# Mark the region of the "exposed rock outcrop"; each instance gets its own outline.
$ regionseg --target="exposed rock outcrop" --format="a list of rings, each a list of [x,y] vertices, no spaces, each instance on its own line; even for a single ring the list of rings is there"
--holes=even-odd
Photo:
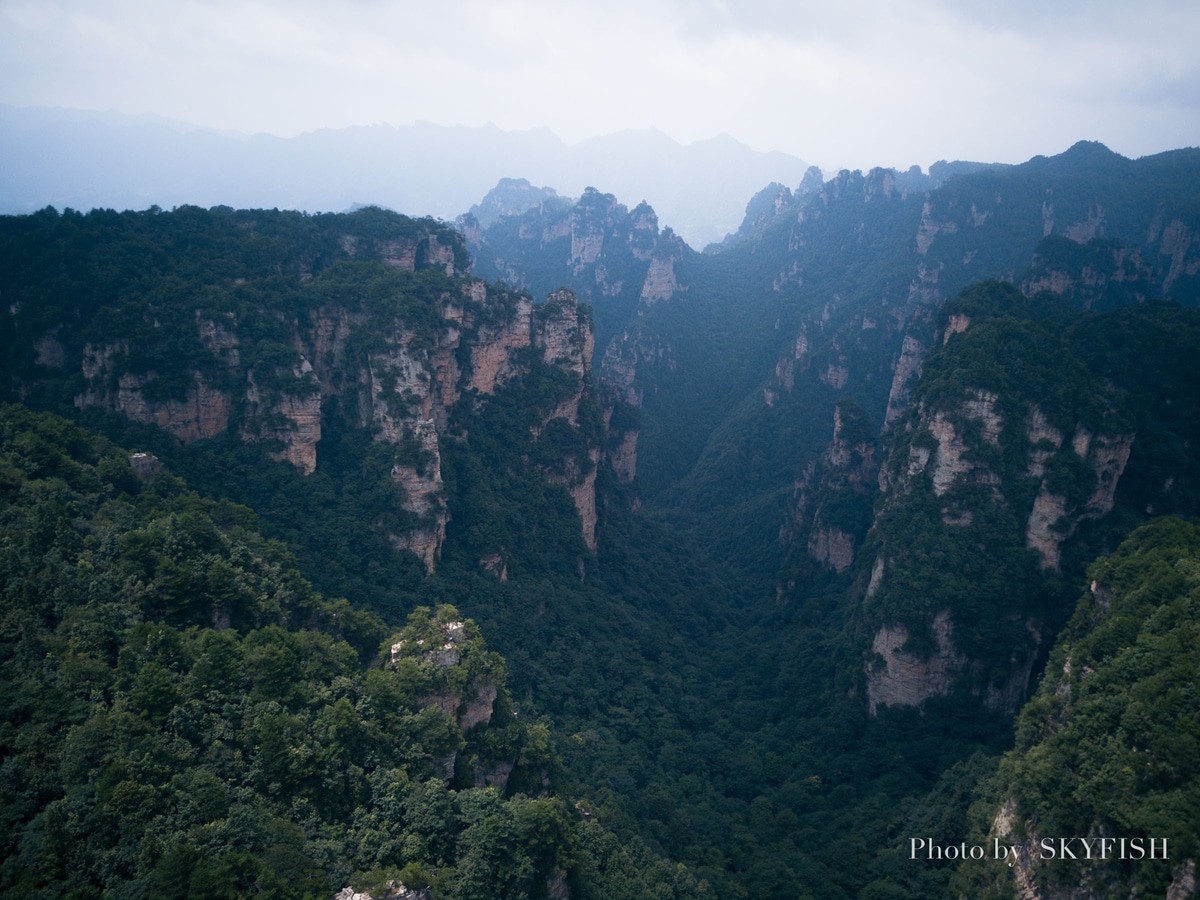
[[[953,335],[965,332],[970,324],[970,317],[964,314],[954,314],[949,317],[943,334],[942,343],[947,343]]]
[[[469,238],[479,274],[518,284],[540,283],[544,289],[566,284],[581,302],[593,304],[597,311],[597,327],[604,340],[597,372],[602,414],[607,428],[615,403],[640,408],[644,396],[639,373],[662,365],[675,368],[673,349],[654,332],[641,329],[650,307],[687,294],[683,265],[693,251],[668,228],[660,232],[657,214],[645,201],[629,210],[613,196],[589,187],[578,200],[557,205],[544,203],[517,216],[500,216],[488,228],[474,232]],[[543,359],[590,380],[591,373],[582,362],[596,351],[591,331],[577,332],[572,321],[549,322],[535,309],[533,345],[542,349]],[[593,518],[595,453],[580,455],[567,475],[560,466],[551,477],[564,485],[573,497],[588,545],[594,545],[590,524]],[[604,453],[620,484],[633,485],[637,470],[637,452],[640,430],[625,417],[602,443]],[[489,381],[487,361],[472,361],[479,389]],[[578,417],[566,409],[575,405],[570,401],[548,418],[562,416],[574,425]],[[635,490],[627,494],[632,507],[639,505]],[[533,427],[532,436],[536,441],[545,424]],[[554,306],[553,295],[546,308]]]
[[[425,749],[438,776],[448,782],[456,776],[456,767],[469,766],[479,786],[492,785],[503,791],[516,762],[516,748],[500,749],[505,742],[473,744],[474,736],[490,724],[500,703],[508,703],[502,684],[503,669],[495,669],[494,654],[489,654],[473,622],[461,619],[452,607],[440,607],[433,616],[414,615],[405,631],[393,638],[386,666],[404,672],[433,689],[416,701],[421,708],[440,710],[458,729]],[[460,752],[466,749],[468,756],[460,759]]]
[[[622,434],[619,441],[609,450],[608,455],[609,462],[619,483],[627,485],[632,483],[636,477],[637,465],[637,455],[636,451],[639,432],[635,430],[631,430]]]
[[[480,330],[479,339],[471,347],[471,374],[465,389],[490,395],[502,383],[516,371],[514,352],[530,345],[530,324],[533,306],[530,300],[522,298],[517,301],[515,316],[496,327],[483,326]]]
[[[780,541],[786,546],[802,546],[810,560],[833,569],[840,574],[851,568],[870,519],[870,498],[873,494],[877,465],[876,458],[875,429],[864,412],[849,400],[835,406],[832,440],[818,464],[809,464],[796,482],[791,506],[780,532]],[[781,595],[791,587],[780,584]]]
[[[235,368],[240,365],[241,359],[239,346],[240,341],[236,332],[236,319],[231,313],[224,323],[218,319],[204,318],[197,310],[197,318],[199,337],[201,344],[228,367]]]
[[[627,241],[632,257],[641,261],[650,261],[659,234],[657,214],[649,204],[642,202],[630,212],[631,226]]]
[[[596,481],[596,467],[601,455],[599,448],[591,448],[583,461],[571,456],[566,460],[562,470],[557,472],[545,471],[545,478],[550,483],[564,486],[569,494],[581,520],[582,536],[587,548],[594,551],[597,547],[596,532],[597,518],[595,485]]]
[[[1007,857],[1019,900],[1106,900],[1117,896],[1112,877],[1105,877],[1105,868],[1117,854],[1112,843],[1105,854],[1109,860],[1101,859],[1098,848],[1094,858],[1083,849],[1076,835],[1067,849],[1078,856],[1080,870],[1072,884],[1049,884],[1044,877],[1045,855],[1042,844],[1043,835],[1038,832],[1035,820],[1020,821],[1016,800],[1010,796],[1002,805],[993,820],[988,839],[996,841],[1008,851]],[[1167,887],[1164,900],[1193,900],[1197,895],[1196,862],[1192,859],[1184,859],[1174,864],[1171,883]],[[1131,898],[1141,896],[1135,877],[1131,890],[1121,895]],[[1099,847],[1096,841],[1105,835],[1086,835],[1092,847]],[[1051,846],[1061,846],[1056,839],[1051,839]],[[1143,840],[1141,852],[1145,853],[1147,844]]]
[[[603,249],[608,230],[612,223],[607,209],[603,203],[604,195],[600,195],[594,188],[588,188],[577,207],[573,209],[570,215],[570,233],[571,237],[570,262],[578,269],[585,265],[594,265],[599,258]]]
[[[542,350],[543,361],[578,376],[580,390],[567,403],[560,403],[549,418],[562,417],[572,425],[577,424],[579,405],[584,387],[590,383],[591,361],[594,351],[594,340],[591,322],[583,313],[570,291],[558,291],[551,295],[539,310],[533,325],[533,344]],[[595,529],[597,522],[595,487],[596,469],[601,454],[600,447],[590,447],[586,459],[569,458],[560,473],[547,473],[547,480],[566,487],[580,516],[583,541],[591,551],[597,548]]]
[[[1065,237],[1057,235],[1045,238],[1035,251],[1031,267],[1021,282],[1021,290],[1028,297],[1047,290],[1085,308],[1107,307],[1128,302],[1143,302],[1171,286],[1165,281],[1162,288],[1157,287],[1159,276],[1141,248],[1128,249],[1119,242],[1095,237],[1079,240],[1088,230],[1072,228]]]
[[[119,376],[114,408],[133,422],[160,427],[185,444],[216,436],[225,432],[230,422],[230,398],[228,394],[211,386],[197,372],[184,398],[149,399],[145,395],[145,387],[158,379],[155,372],[144,375],[128,373]]]
[[[836,390],[842,389],[846,384],[849,378],[849,370],[846,366],[830,363],[818,376],[821,381]]]
[[[1069,450],[1086,462],[1095,476],[1095,487],[1081,508],[1068,509],[1068,497],[1053,493],[1046,480],[1042,480],[1026,525],[1026,547],[1039,552],[1042,568],[1057,571],[1059,567],[1062,542],[1071,536],[1082,521],[1101,517],[1112,510],[1116,487],[1130,456],[1134,435],[1095,436],[1081,426],[1076,431]],[[1044,427],[1036,428],[1038,422],[1034,419],[1030,429],[1031,444],[1035,433],[1039,438],[1031,452],[1030,471],[1040,476],[1044,470],[1044,459],[1048,454],[1047,445],[1062,445],[1062,434]]]
[[[154,454],[143,452],[138,452],[131,455],[129,459],[130,465],[136,477],[142,481],[148,481],[157,473],[163,469],[162,463]]]
[[[309,390],[304,393],[281,393],[270,405],[262,396],[255,382],[253,371],[247,372],[246,400],[251,412],[242,425],[241,436],[246,442],[265,441],[283,444],[283,449],[269,452],[273,458],[291,463],[306,475],[312,474],[316,467],[317,446],[321,436],[321,417],[322,395],[320,384],[311,375],[312,367],[305,358],[294,373],[298,385],[309,384]]]
[[[916,251],[923,256],[927,254],[931,245],[939,233],[952,234],[957,231],[957,223],[953,220],[937,218],[933,204],[927,201],[924,206],[916,237]]]
[[[921,373],[921,363],[925,348],[913,335],[906,335],[903,342],[900,356],[895,368],[885,416],[885,427],[891,427],[908,406],[911,390]]]
[[[59,369],[63,367],[66,361],[66,349],[53,332],[45,335],[34,344],[35,356],[35,364],[49,369]]]
[[[1170,260],[1163,287],[1164,293],[1168,293],[1174,283],[1182,276],[1195,276],[1200,270],[1200,243],[1194,231],[1180,220],[1173,220],[1163,228],[1158,252]]]
[[[813,527],[809,542],[809,553],[818,562],[829,566],[839,573],[847,571],[855,560],[855,540],[853,536],[834,526],[825,525],[818,521]]]
[[[590,372],[592,355],[594,351],[594,339],[590,322],[582,314],[573,294],[568,291],[557,291],[549,296],[538,317],[533,337],[534,344],[542,349],[544,362],[575,373],[581,378]]]
[[[642,302],[648,305],[661,301],[670,299],[679,288],[674,269],[675,263],[675,257],[670,255],[655,256],[650,261],[650,268],[642,288],[641,297]]]
[[[482,569],[497,578],[498,582],[505,583],[508,579],[507,563],[502,553],[497,552],[486,555],[480,558],[479,564]]]
[[[663,232],[650,255],[648,271],[640,293],[640,303],[644,306],[671,299],[687,290],[686,285],[681,285],[677,276],[676,267],[683,259],[685,246],[682,240],[674,235],[669,228]]]
[[[1084,519],[1101,517],[1113,508],[1115,490],[1129,457],[1133,435],[1098,435],[1078,424],[1069,439],[1036,402],[1026,401],[1025,414],[1017,419],[1013,403],[993,392],[975,388],[964,391],[959,400],[932,411],[920,406],[895,438],[903,454],[892,459],[879,480],[887,497],[880,518],[920,509],[927,500],[915,496],[926,491],[940,501],[940,521],[923,519],[922,531],[941,553],[962,553],[970,540],[981,550],[1008,554],[1019,565],[1022,523],[1024,547],[1037,552],[1043,569],[1058,571],[1062,546]],[[950,639],[950,625],[962,610],[951,599],[945,623],[933,628],[938,648],[927,658],[912,658],[895,648],[909,637],[914,624],[874,619],[877,641],[892,648],[886,653],[875,647],[886,664],[868,667],[872,709],[880,705],[919,705],[930,696],[945,693],[954,682],[964,680],[988,708],[1013,712],[1026,695],[1036,653],[1043,638],[1041,613],[1030,614],[1018,600],[1009,611],[1003,605],[987,607],[997,617],[991,625],[1012,634],[1013,650],[1007,666],[994,659],[986,664],[965,655]],[[927,572],[932,569],[902,543],[885,541],[876,544],[874,566],[869,575],[861,572],[866,606],[887,609],[903,595],[910,604],[912,585],[891,589],[887,580],[894,571]],[[1011,627],[1024,620],[1029,638],[1021,640]],[[966,529],[967,538],[952,536],[949,529]],[[963,609],[979,602],[963,594]],[[1088,472],[1096,479],[1088,487]]]
[[[416,889],[407,887],[401,882],[397,880],[390,880],[380,887],[373,887],[369,890],[358,891],[352,886],[345,887],[334,896],[333,900],[431,900],[431,892],[426,888]]]
[[[944,609],[935,615],[930,625],[937,648],[925,659],[904,649],[910,637],[909,631],[903,624],[881,627],[873,639],[872,650],[877,656],[875,663],[868,667],[868,701],[871,714],[875,714],[878,706],[921,706],[929,698],[949,693],[961,671],[968,662],[953,646],[950,612]]]
[[[929,473],[935,495],[941,496],[947,493],[955,483],[964,478],[983,483],[998,484],[999,478],[984,465],[970,460],[968,448],[949,414],[939,411],[930,418],[926,427],[936,443],[933,448],[915,444],[910,447],[907,472],[911,476],[927,470],[932,458],[933,469]],[[958,414],[965,418],[978,420],[981,424],[983,439],[996,446],[1004,423],[994,409],[998,397],[993,393],[977,390],[958,407]]]
[[[640,432],[637,428],[612,428],[611,417],[616,404],[622,403],[636,410],[642,406],[643,394],[637,380],[638,368],[641,361],[672,363],[671,348],[663,343],[649,341],[632,328],[613,339],[607,347],[601,364],[600,379],[603,390],[609,397],[605,404],[605,419],[609,434],[608,457],[620,482],[624,484],[632,484],[637,472],[637,449]],[[632,501],[635,507],[640,504],[635,496]]]
[[[412,423],[408,438],[417,445],[417,461],[413,463],[394,462],[391,477],[405,489],[402,508],[418,517],[419,524],[402,534],[392,536],[396,547],[413,551],[424,563],[427,571],[433,572],[445,537],[445,530],[449,517],[442,495],[441,463],[437,431],[432,419],[417,419]]]
[[[1026,527],[1026,546],[1037,551],[1041,555],[1043,568],[1057,570],[1060,558],[1059,546],[1064,535],[1056,532],[1055,527],[1066,512],[1066,498],[1049,493],[1043,485],[1034,502]]]

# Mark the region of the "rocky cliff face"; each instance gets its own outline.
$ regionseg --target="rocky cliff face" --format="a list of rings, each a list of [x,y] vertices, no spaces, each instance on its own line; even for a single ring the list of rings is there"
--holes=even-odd
[[[246,372],[245,402],[249,412],[239,432],[245,442],[263,442],[277,446],[282,444],[282,450],[271,451],[269,455],[278,460],[287,461],[307,475],[315,471],[317,446],[321,436],[321,412],[322,392],[308,360],[302,358],[300,365],[294,368],[293,373],[298,389],[295,393],[279,394],[272,402],[263,396],[255,382],[252,370]],[[300,385],[307,381],[311,386],[307,393]]]
[[[1135,435],[1131,433],[1096,437],[1081,425],[1077,426],[1069,450],[1090,469],[1094,476],[1094,487],[1082,505],[1071,504],[1064,494],[1056,492],[1044,476],[1046,455],[1062,448],[1064,435],[1056,429],[1046,426],[1039,410],[1035,407],[1031,412],[1028,435],[1031,445],[1029,465],[1029,474],[1042,479],[1026,524],[1026,546],[1039,554],[1042,568],[1058,572],[1061,543],[1072,535],[1083,520],[1099,518],[1111,511],[1118,482],[1127,464]]]
[[[985,553],[993,566],[1008,557],[1014,582],[1035,579],[1030,567],[1058,573],[1063,546],[1086,520],[1101,518],[1113,509],[1116,491],[1130,457],[1135,434],[1128,429],[1129,419],[1116,413],[1111,388],[1085,374],[1064,345],[1056,345],[1033,325],[981,324],[967,306],[956,306],[944,312],[933,345],[938,348],[930,383],[922,382],[916,406],[896,419],[888,459],[878,478],[883,500],[870,538],[872,571],[862,573],[864,608],[875,611],[874,648],[878,661],[867,670],[871,705],[919,705],[966,679],[988,707],[1013,711],[1024,696],[1047,614],[1022,605],[1030,590],[978,585],[972,553]],[[970,385],[972,355],[1015,339],[1049,342],[1025,358],[1005,359],[1013,375],[979,374],[1005,390]],[[978,650],[966,651],[956,637],[963,628],[979,631],[982,615],[991,616],[1013,644],[1007,663],[997,656],[984,672]],[[994,288],[993,304],[1025,303],[1015,289]],[[918,627],[924,636],[915,652],[903,648]],[[933,567],[920,559],[935,556],[951,563]],[[1061,389],[1070,391],[1070,407],[1055,398]],[[1044,402],[1056,402],[1055,416],[1048,415]],[[993,600],[983,601],[984,590],[997,592]],[[1060,379],[1073,387],[1058,388]]]
[[[989,838],[1007,849],[1010,857],[1015,853],[1010,872],[1020,900],[1105,900],[1117,897],[1136,897],[1143,894],[1135,887],[1127,892],[1121,890],[1110,868],[1112,863],[1100,859],[1089,860],[1080,840],[1068,844],[1068,849],[1084,859],[1076,884],[1047,884],[1042,872],[1048,867],[1044,860],[1043,835],[1039,834],[1036,821],[1021,821],[1015,800],[1009,797],[995,816]],[[1185,859],[1172,865],[1171,880],[1166,889],[1165,900],[1190,900],[1196,896],[1198,885],[1195,860]],[[1118,854],[1120,845],[1114,840],[1103,849],[1109,861]],[[1088,835],[1088,848],[1095,848],[1096,857],[1101,854],[1096,836]],[[1148,854],[1149,840],[1139,839],[1140,854]],[[1062,845],[1052,837],[1049,845],[1058,850]]]
[[[553,188],[533,186],[526,178],[501,178],[497,185],[479,203],[472,206],[469,213],[477,227],[486,228],[498,219],[504,216],[520,215],[545,203],[566,205],[568,201],[558,196]]]
[[[891,427],[908,406],[912,388],[920,376],[922,359],[927,348],[916,335],[910,333],[905,336],[893,374],[892,384],[889,394],[884,423],[885,428]]]
[[[768,222],[787,210],[793,205],[795,197],[788,186],[773,182],[754,195],[747,204],[743,221],[736,232],[727,235],[720,244],[706,248],[706,252],[715,253],[728,249],[740,242],[749,239]],[[819,170],[815,167],[810,167],[796,195],[820,190],[824,184]]]
[[[533,321],[532,344],[541,351],[542,361],[577,376],[580,390],[558,404],[545,421],[544,425],[557,418],[565,419],[570,426],[578,426],[583,387],[590,386],[591,362],[594,352],[594,339],[590,320],[581,310],[573,294],[564,290],[552,293]],[[596,550],[596,473],[601,454],[600,447],[589,447],[584,457],[569,457],[560,473],[547,475],[548,481],[565,485],[580,516],[584,542],[590,550]]]
[[[673,242],[665,242],[655,249],[655,253],[651,256],[649,269],[640,294],[641,303],[648,305],[658,302],[672,299],[681,289],[675,271],[676,264],[682,260],[682,242],[677,240]]]
[[[431,892],[426,888],[415,889],[406,887],[401,881],[392,879],[380,887],[374,887],[370,890],[356,891],[353,886],[346,886],[335,895],[333,900],[431,900]]]
[[[906,474],[910,477],[928,473],[934,495],[941,497],[964,480],[986,484],[999,484],[999,477],[985,464],[980,464],[969,457],[969,450],[962,436],[956,430],[954,418],[973,420],[981,425],[980,434],[983,441],[997,447],[1003,423],[995,408],[998,398],[995,393],[974,389],[968,391],[969,397],[960,403],[954,413],[937,411],[923,423],[934,440],[934,446],[911,446]]]
[[[144,374],[117,371],[116,363],[129,355],[129,342],[124,339],[98,346],[89,343],[84,348],[80,368],[87,386],[75,400],[77,407],[96,406],[117,411],[133,421],[161,428],[185,443],[212,437],[224,432],[229,423],[230,407],[229,398],[225,393],[215,389],[197,374],[193,375],[182,397],[145,396],[144,388],[157,380],[157,373],[152,371]]]
[[[482,394],[492,394],[498,386],[514,374],[514,352],[530,345],[531,336],[530,324],[533,305],[529,300],[521,298],[517,302],[514,316],[498,325],[481,327],[477,342],[471,347],[470,374],[465,389],[477,391]]]
[[[881,627],[872,642],[873,662],[868,664],[867,679],[867,693],[870,713],[874,715],[879,706],[922,706],[929,698],[949,693],[969,661],[954,648],[950,612],[943,609],[934,616],[931,627],[937,648],[927,656],[906,651],[910,631],[903,624]]]
[[[642,333],[637,320],[651,307],[686,297],[689,287],[681,271],[690,250],[669,228],[661,231],[655,211],[644,202],[629,210],[612,196],[590,188],[575,203],[541,203],[518,214],[497,216],[488,227],[468,233],[468,245],[476,258],[476,272],[488,278],[500,278],[535,291],[550,293],[562,284],[593,308],[594,336],[584,343],[561,344],[562,336],[546,330],[543,339],[546,359],[564,359],[582,348],[589,360],[596,356],[598,380],[604,387],[606,424],[617,401],[639,407],[643,399],[637,385],[639,364],[669,358],[671,348]],[[607,445],[605,454],[622,484],[632,484],[636,472],[639,428],[622,428]],[[588,484],[595,474],[579,474],[569,488],[586,523],[594,491]],[[484,361],[472,364],[482,384],[488,381],[489,364]],[[579,460],[579,473],[593,469],[591,461]],[[577,362],[573,371],[584,374]]]
[[[688,289],[679,279],[677,267],[687,250],[682,240],[668,229],[661,232],[655,211],[644,202],[630,210],[613,196],[589,187],[575,204],[541,204],[522,213],[497,217],[489,227],[470,232],[467,243],[476,258],[476,272],[486,278],[501,278],[542,294],[566,284],[580,299],[594,306],[602,349],[607,346],[617,328],[638,305],[662,302]]]
[[[807,553],[818,565],[831,567],[840,574],[851,569],[869,520],[870,499],[876,477],[877,459],[874,430],[865,413],[849,400],[835,406],[833,437],[819,464],[806,470],[794,489],[792,510],[780,534],[785,544],[801,540],[807,535]]]
[[[1015,536],[984,529],[983,520],[1020,518],[1024,547],[1037,552],[1041,569],[1058,571],[1061,546],[1085,519],[1100,517],[1112,509],[1113,495],[1129,456],[1133,434],[1108,435],[1098,439],[1080,424],[1074,440],[1065,443],[1062,432],[1049,424],[1037,404],[1030,405],[1023,420],[1008,423],[999,411],[1000,398],[993,392],[973,388],[954,408],[918,414],[914,428],[928,438],[909,443],[904,460],[891,463],[888,476],[880,479],[885,492],[884,519],[888,509],[901,510],[923,502],[907,495],[925,495],[936,499],[939,518],[928,527],[946,530],[946,547],[960,543],[950,533],[981,534],[979,549],[998,554],[997,541],[1011,541]],[[878,626],[874,649],[887,663],[868,670],[872,710],[879,705],[921,705],[928,697],[947,693],[959,677],[978,678],[979,668],[954,644],[954,612],[943,608],[929,619],[937,648],[929,655],[912,657],[898,650],[909,636],[905,625],[894,623]],[[988,706],[1011,711],[1017,707],[1026,690],[1035,651],[1041,639],[1040,627],[1032,620],[1025,624],[1032,640],[1025,652],[1014,652],[1009,670],[978,688]],[[1081,502],[1054,491],[1048,467],[1060,473],[1067,467],[1091,476],[1095,485]],[[888,588],[890,563],[911,549],[899,545],[878,556],[864,594],[867,602]],[[1014,442],[1024,446],[1022,467],[1016,471],[983,461],[1002,459],[1003,448]],[[1015,483],[1031,484],[1036,482],[1038,490],[1011,490]],[[1018,496],[1028,498],[1024,508],[1014,506]],[[1022,615],[1014,605],[1012,615]]]
[[[77,363],[85,384],[75,404],[113,410],[135,422],[161,427],[186,444],[231,432],[308,475],[318,469],[323,415],[333,404],[395,452],[390,474],[397,488],[399,519],[388,526],[395,547],[412,551],[431,572],[437,565],[450,516],[442,475],[443,445],[453,412],[464,396],[488,398],[530,367],[528,353],[535,352],[542,363],[572,376],[576,389],[548,416],[578,424],[579,404],[589,386],[594,343],[591,320],[569,292],[555,293],[537,310],[530,298],[465,277],[456,267],[462,249],[454,233],[429,227],[415,236],[370,240],[360,235],[344,235],[338,245],[347,258],[376,260],[389,268],[416,273],[437,270],[448,276],[433,310],[385,313],[357,299],[325,303],[285,320],[276,310],[243,308],[241,322],[235,314],[212,315],[199,308],[170,337],[190,349],[193,369],[138,369],[136,340],[115,334],[105,344],[88,344]],[[596,547],[595,477],[601,449],[597,445],[570,462],[556,479],[570,494],[582,519],[582,535],[590,548]],[[268,326],[274,337],[268,353],[259,335]],[[152,334],[160,327],[158,314],[147,326]]]
[[[1127,248],[1117,241],[1098,238],[1079,239],[1076,231],[1064,236],[1047,237],[1036,248],[1030,269],[1021,280],[1021,291],[1030,296],[1042,291],[1047,291],[1069,299],[1082,308],[1104,309],[1131,302],[1140,303],[1158,294],[1156,269],[1147,259],[1147,254],[1141,247]]]
[[[635,429],[621,435],[619,441],[609,454],[609,460],[619,482],[627,485],[632,483],[636,477],[636,445],[638,433]]]

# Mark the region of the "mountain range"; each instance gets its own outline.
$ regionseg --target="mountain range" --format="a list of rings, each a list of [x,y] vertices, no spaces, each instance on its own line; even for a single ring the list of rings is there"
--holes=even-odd
[[[808,165],[788,153],[755,151],[725,134],[683,146],[656,130],[627,131],[567,145],[548,130],[505,131],[495,127],[445,127],[424,122],[399,127],[380,125],[311,132],[289,138],[221,132],[158,117],[57,109],[0,106],[0,213],[28,213],[46,205],[86,210],[93,208],[138,209],[189,204],[339,211],[367,202],[408,214],[454,220],[502,178],[523,178],[573,197],[592,185],[651,202],[694,247],[701,248],[737,228],[747,196],[769,181],[798,182]]]
[[[133,896],[360,891],[379,897],[1194,897],[1200,814],[1195,644],[1200,625],[1195,520],[1200,511],[1200,150],[1184,149],[1132,161],[1084,141],[1060,154],[1010,166],[957,164],[759,179],[740,223],[699,253],[656,206],[590,186],[568,196],[516,176],[481,187],[452,225],[369,207],[324,214],[223,207],[38,212],[0,218],[3,498],[3,895],[123,892]],[[1075,837],[1171,848],[1166,856],[1046,860],[1039,848]],[[1015,863],[938,850],[1003,845]]]

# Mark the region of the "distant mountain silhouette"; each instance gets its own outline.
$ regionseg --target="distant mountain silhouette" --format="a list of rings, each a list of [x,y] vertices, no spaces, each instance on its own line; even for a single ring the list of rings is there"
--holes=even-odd
[[[493,125],[444,127],[425,122],[399,127],[379,125],[315,131],[291,138],[223,132],[158,117],[75,110],[0,106],[0,213],[25,213],[51,205],[60,209],[172,207],[185,204],[339,211],[361,204],[377,204],[406,214],[451,220],[466,211],[503,178],[523,178],[575,198],[591,185],[634,204],[643,199],[652,204],[663,221],[697,249],[719,240],[741,223],[747,198],[771,180],[798,186],[808,165],[787,153],[755,151],[725,134],[683,146],[657,130],[625,131],[569,146],[548,130],[505,131]]]

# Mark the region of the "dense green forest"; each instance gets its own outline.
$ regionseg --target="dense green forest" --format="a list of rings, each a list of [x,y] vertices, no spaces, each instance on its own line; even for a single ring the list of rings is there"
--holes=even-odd
[[[1097,561],[1088,571],[1091,581],[1048,664],[1042,685],[1018,718],[1015,749],[1006,754],[985,792],[991,801],[972,810],[972,839],[998,838],[1020,853],[1021,864],[970,863],[956,877],[959,887],[974,896],[1012,896],[1014,884],[1053,887],[1081,885],[1102,896],[1163,895],[1174,880],[1183,883],[1194,870],[1200,824],[1200,704],[1196,689],[1200,673],[1200,531],[1197,524],[1165,516],[1137,530],[1110,556]],[[1062,835],[1090,838],[1094,857],[1107,856],[1108,863],[1090,860],[1079,842],[1070,850],[1081,859],[1046,854],[1043,839]]]
[[[504,662],[452,606],[418,607],[394,633],[380,618],[314,592],[283,545],[258,536],[253,511],[230,502],[203,499],[166,471],[137,476],[125,451],[61,419],[10,405],[0,415],[3,566],[3,892],[5,896],[326,897],[348,883],[365,889],[395,881],[445,897],[545,896],[559,884],[578,884],[579,896],[694,896],[695,882],[576,813],[560,792],[561,773],[547,726],[520,717],[506,687]]]
[[[367,209],[341,216],[220,208],[56,213],[0,219],[4,428],[4,857],[0,885],[6,896],[321,896],[398,881],[431,897],[924,897],[1016,888],[999,873],[909,859],[908,839],[981,840],[1010,796],[1026,822],[1045,797],[1071,815],[1054,826],[1144,829],[1135,784],[1107,811],[1080,805],[1024,767],[1053,729],[1022,705],[1042,672],[1061,672],[1064,644],[1103,640],[1108,656],[1139,640],[1129,612],[1101,640],[1071,616],[1081,592],[1147,518],[1199,514],[1197,346],[1191,243],[1132,243],[1155,215],[1190,229],[1190,154],[1134,164],[1085,144],[1060,158],[959,174],[935,190],[909,193],[893,172],[845,173],[767,206],[719,253],[693,254],[643,206],[629,211],[599,192],[497,220],[469,241],[443,224]],[[1175,869],[1095,875],[1161,897]],[[1092,194],[1115,197],[1114,171],[1126,187],[1091,234],[1072,231]],[[1091,730],[1073,743],[1071,768],[1082,772],[1103,748]],[[1186,756],[1190,730],[1182,687],[1177,737],[1163,724],[1163,740]],[[1042,221],[1043,180],[1054,181],[1062,234]],[[1162,781],[1187,799],[1186,773]],[[1190,646],[1181,632],[1154,652]],[[1149,530],[1139,548],[1177,533]]]

